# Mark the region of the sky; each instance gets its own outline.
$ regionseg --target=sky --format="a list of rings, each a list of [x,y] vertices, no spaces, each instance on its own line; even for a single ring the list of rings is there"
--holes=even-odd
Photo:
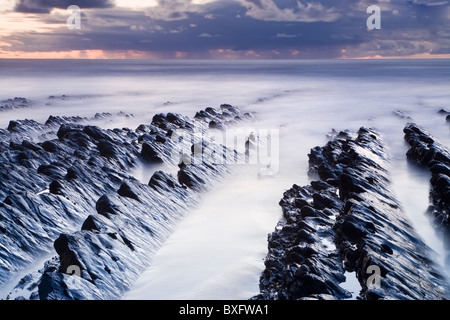
[[[8,58],[155,59],[358,59],[381,58],[450,58],[450,0],[190,0],[0,0],[0,58]],[[380,12],[366,11],[370,6],[378,6]],[[68,6],[77,6],[80,11],[68,10]],[[374,25],[378,23],[379,28],[369,28],[368,21]]]

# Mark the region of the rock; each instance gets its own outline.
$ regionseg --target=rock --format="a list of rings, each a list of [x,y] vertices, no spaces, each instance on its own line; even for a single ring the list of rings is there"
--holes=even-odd
[[[49,189],[50,193],[55,194],[63,194],[64,187],[62,185],[60,181],[56,180],[55,180],[49,185]]]
[[[25,98],[21,97],[16,97],[14,98],[0,101],[0,112],[14,109],[31,107],[32,105],[31,101]]]
[[[44,150],[48,152],[55,153],[60,149],[58,146],[57,142],[53,141],[46,141],[41,144],[43,145],[41,145]]]
[[[96,209],[99,214],[107,216],[109,214],[119,214],[120,212],[117,205],[115,205],[111,199],[106,195],[102,195],[98,200],[96,204]]]
[[[5,199],[0,205],[1,213],[0,230],[1,244],[0,285],[34,264],[43,252],[50,252],[54,246],[57,256],[44,263],[44,267],[29,274],[13,290],[9,297],[21,299],[119,299],[149,265],[155,252],[170,234],[176,224],[197,202],[201,192],[210,188],[224,175],[228,174],[227,166],[215,166],[206,159],[201,164],[180,167],[176,178],[157,170],[147,185],[139,182],[131,176],[135,168],[149,163],[160,163],[175,164],[170,152],[181,142],[173,139],[170,133],[181,128],[188,131],[193,129],[193,120],[176,114],[156,115],[152,124],[139,126],[135,131],[127,128],[107,130],[85,124],[96,119],[76,119],[69,117],[52,117],[45,125],[32,121],[17,121],[11,125],[11,130],[0,131],[1,164],[0,169],[0,199]],[[235,117],[229,111],[195,122],[204,130],[208,130],[209,121],[227,121]],[[81,277],[70,276],[70,266],[81,271]],[[138,139],[145,133],[156,138]],[[189,152],[190,144],[184,151]]]
[[[82,132],[82,131],[84,127],[83,125],[74,123],[63,123],[60,127],[57,133],[57,137],[61,140],[64,139],[65,135],[70,132]]]
[[[416,124],[411,123],[404,127],[405,139],[411,147],[407,152],[407,158],[411,161],[427,168],[431,173],[430,186],[431,184],[430,195],[431,202],[428,210],[433,218],[435,223],[437,232],[444,236],[444,242],[449,248],[450,240],[449,236],[450,232],[450,151],[436,140],[430,133]]]
[[[148,184],[149,186],[158,191],[163,192],[171,192],[173,188],[181,188],[182,186],[171,176],[162,171],[156,171],[152,176]]]
[[[136,189],[131,186],[125,182],[123,182],[117,192],[118,192],[118,194],[124,197],[126,197],[139,201],[139,199]]]
[[[97,147],[99,151],[101,156],[103,156],[107,158],[116,157],[120,152],[115,144],[112,141],[103,139],[98,141]]]
[[[91,215],[89,215],[84,222],[81,228],[81,230],[99,231],[100,231],[100,228],[99,228],[94,220],[94,217]]]
[[[47,176],[49,176],[55,179],[61,179],[64,177],[65,171],[62,167],[56,164],[51,164],[47,165],[40,165],[37,171],[39,174],[43,174]]]
[[[219,122],[219,123],[213,120],[209,122],[209,128],[211,129],[224,130],[224,129],[223,125]]]
[[[22,145],[24,148],[29,149],[33,151],[37,152],[42,150],[42,147],[32,142],[25,140],[22,143]]]
[[[285,193],[280,203],[285,220],[280,221],[268,238],[268,251],[265,261],[265,268],[260,277],[260,294],[254,296],[252,300],[273,299],[317,299],[322,296],[338,300],[347,299],[352,295],[340,286],[345,279],[345,272],[356,272],[361,288],[357,299],[368,300],[376,299],[423,300],[448,299],[450,288],[431,257],[430,250],[422,241],[404,214],[389,188],[389,178],[386,168],[388,156],[381,135],[373,129],[361,128],[356,134],[336,135],[323,147],[314,147],[309,155],[310,175],[321,178],[304,187],[295,185]],[[380,271],[380,287],[368,282],[372,268]],[[447,185],[447,179],[439,178],[442,191]],[[434,170],[446,170],[443,166]]]
[[[163,163],[163,161],[159,155],[158,151],[157,150],[154,145],[151,145],[147,143],[143,143],[141,153],[142,158],[145,162],[150,163]]]
[[[186,186],[189,188],[198,188],[203,184],[205,184],[205,182],[202,178],[198,176],[191,169],[194,167],[190,165],[184,165],[178,172],[178,182],[182,185]]]
[[[105,131],[100,128],[96,126],[88,126],[90,125],[83,127],[82,131],[94,140],[99,141],[111,141],[112,139]]]
[[[94,142],[88,135],[81,131],[70,131],[65,134],[63,139],[65,140],[68,145],[78,150],[84,148],[91,148],[94,146]]]
[[[80,268],[82,267],[78,259],[76,254],[70,249],[69,244],[69,235],[61,234],[58,239],[56,239],[54,243],[54,247],[59,256],[60,264],[60,272],[66,273],[70,266],[76,266]]]

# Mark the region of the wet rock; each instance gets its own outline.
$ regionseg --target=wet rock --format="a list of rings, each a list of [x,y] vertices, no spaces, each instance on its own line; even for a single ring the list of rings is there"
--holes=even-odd
[[[73,132],[82,132],[82,131],[84,127],[83,125],[75,123],[63,123],[60,127],[57,133],[57,136],[61,141],[68,133]]]
[[[115,157],[121,153],[118,149],[117,145],[113,142],[109,140],[105,140],[103,139],[98,141],[97,147],[99,151],[101,156],[103,156],[107,158]]]
[[[31,101],[25,98],[21,97],[16,97],[14,98],[0,101],[0,112],[14,109],[31,107],[32,105]]]
[[[66,273],[70,265],[71,266],[77,266],[81,268],[81,265],[75,253],[69,246],[69,236],[62,233],[54,243],[54,247],[56,251],[59,256],[60,262],[60,272]]]
[[[203,184],[205,184],[205,181],[200,177],[195,174],[193,170],[192,171],[193,166],[189,165],[184,165],[178,172],[178,182],[182,185],[186,186],[189,188],[198,188]]]
[[[32,273],[12,291],[9,298],[16,299],[118,299],[150,264],[152,256],[170,234],[177,221],[197,202],[201,192],[211,187],[222,176],[228,173],[226,166],[215,166],[206,159],[201,164],[180,167],[176,178],[161,171],[156,171],[147,185],[139,182],[131,176],[131,171],[140,166],[165,163],[174,167],[177,163],[170,152],[180,144],[183,152],[190,154],[191,142],[186,146],[172,138],[171,132],[180,129],[193,131],[193,120],[177,114],[155,115],[152,124],[139,126],[135,131],[127,128],[108,130],[86,124],[92,119],[52,118],[45,125],[30,121],[15,121],[9,130],[0,131],[1,164],[0,169],[0,199],[5,200],[0,205],[0,235],[2,239],[0,273],[0,285],[32,264],[42,252],[49,253],[53,247],[57,255],[41,269]],[[229,109],[227,114],[217,113],[197,123],[206,131],[210,120],[225,122],[235,117]],[[80,268],[81,277],[73,277],[67,269]],[[144,134],[155,137],[139,139]]]
[[[56,164],[50,164],[46,165],[40,165],[37,171],[39,174],[43,174],[47,176],[51,177],[55,179],[62,179],[65,173],[65,172],[64,168]]]
[[[149,186],[158,191],[165,192],[171,192],[173,188],[180,188],[182,187],[175,178],[174,178],[168,174],[162,171],[156,171],[152,176],[148,184]]]
[[[143,143],[141,153],[141,155],[144,161],[155,164],[156,163],[163,163],[163,161],[160,156],[155,146],[148,143]]]
[[[124,197],[126,197],[139,201],[139,198],[136,189],[134,188],[129,184],[125,182],[123,182],[117,192],[118,192],[118,194]]]
[[[42,147],[32,142],[25,140],[22,142],[22,146],[27,149],[29,149],[33,151],[38,152],[38,151],[42,150]]]
[[[99,231],[100,231],[100,228],[97,226],[96,221],[95,221],[93,216],[91,215],[89,215],[84,222],[81,228],[81,230]]]
[[[361,128],[356,134],[334,135],[324,147],[313,148],[309,156],[310,175],[321,179],[303,187],[295,185],[284,194],[280,202],[285,220],[280,221],[268,238],[268,253],[265,260],[265,268],[260,279],[260,294],[251,299],[316,299],[321,296],[337,299],[347,299],[352,295],[340,286],[345,280],[345,272],[356,272],[360,286],[359,299],[368,300],[376,299],[421,300],[445,299],[449,297],[449,287],[431,256],[431,251],[422,241],[400,208],[390,189],[389,175],[386,169],[388,156],[381,135],[373,129]],[[445,190],[448,181],[440,176],[440,190]],[[377,270],[379,283],[373,282],[371,270]],[[445,171],[445,167],[436,167],[435,171]],[[432,141],[429,139],[414,139],[418,141]]]
[[[450,248],[450,179],[450,151],[436,140],[429,132],[416,124],[412,123],[404,127],[405,139],[411,146],[407,152],[407,158],[411,161],[427,168],[431,172],[430,186],[430,198],[431,202],[428,211],[433,218],[436,229],[438,233],[444,236],[445,247]]]
[[[100,128],[96,126],[92,126],[86,125],[82,130],[84,133],[94,140],[99,141],[111,141],[112,139],[108,133]]]
[[[98,213],[102,215],[115,214],[119,214],[120,212],[117,205],[115,204],[114,203],[108,195],[102,195],[98,200],[96,204],[96,209]]]
[[[63,193],[64,188],[60,181],[56,180],[55,180],[49,185],[49,189],[50,193],[55,194],[63,194]]]

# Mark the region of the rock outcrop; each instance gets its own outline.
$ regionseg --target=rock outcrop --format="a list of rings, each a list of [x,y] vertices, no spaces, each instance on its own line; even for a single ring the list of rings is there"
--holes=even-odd
[[[361,128],[357,133],[339,132],[323,147],[314,147],[309,155],[310,174],[313,180],[309,185],[302,187],[295,185],[285,192],[280,202],[284,218],[268,237],[268,252],[265,262],[265,268],[260,279],[260,294],[251,299],[348,299],[352,294],[345,289],[344,283],[349,272],[355,272],[360,285],[358,299],[368,300],[389,299],[405,300],[410,299],[448,299],[448,286],[429,255],[429,249],[422,241],[406,217],[390,189],[389,174],[385,168],[388,154],[381,136],[376,130]]]
[[[31,107],[32,105],[31,101],[25,98],[20,97],[16,97],[14,98],[1,101],[0,102],[0,112],[2,111],[6,111],[14,109]]]
[[[212,121],[224,128],[247,118],[239,110],[229,105],[223,105],[220,110],[209,108],[193,119],[172,113],[155,115],[151,124],[144,124],[133,130],[127,128],[107,130],[77,121],[53,117],[44,124],[16,121],[11,123],[9,129],[1,132],[0,147],[0,199],[5,199],[0,205],[0,285],[31,264],[44,253],[48,254],[53,247],[57,254],[36,271],[25,276],[9,294],[8,299],[118,299],[148,266],[154,253],[171,232],[175,224],[198,200],[200,192],[208,188],[230,170],[225,166],[212,166],[207,159],[200,163],[192,164],[185,161],[179,164],[178,175],[174,176],[157,169],[161,162],[176,168],[181,157],[185,159],[192,156],[192,142],[188,139],[172,139],[174,131],[181,130],[187,135],[191,134],[195,124],[197,133],[206,131]],[[132,176],[131,170],[139,166],[146,166],[156,170],[148,183],[143,183]],[[42,132],[55,138],[42,141]]]
[[[404,128],[405,138],[410,147],[407,153],[407,158],[415,163],[428,169],[431,174],[430,185],[430,205],[428,211],[432,218],[437,231],[443,236],[446,248],[450,250],[450,151],[436,140],[429,132],[417,125],[411,123]]]

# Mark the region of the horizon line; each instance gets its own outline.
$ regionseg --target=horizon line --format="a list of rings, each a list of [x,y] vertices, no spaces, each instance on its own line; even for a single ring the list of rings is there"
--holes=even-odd
[[[100,60],[116,60],[157,61],[186,61],[190,60],[192,61],[196,60],[207,61],[291,61],[314,60],[320,61],[321,60],[336,60],[334,61],[343,60],[446,60],[450,59],[450,54],[438,57],[403,56],[383,57],[365,57],[341,58],[343,57],[335,58],[114,58],[65,58],[36,58],[8,57],[0,57],[0,60],[87,60],[91,61]]]

